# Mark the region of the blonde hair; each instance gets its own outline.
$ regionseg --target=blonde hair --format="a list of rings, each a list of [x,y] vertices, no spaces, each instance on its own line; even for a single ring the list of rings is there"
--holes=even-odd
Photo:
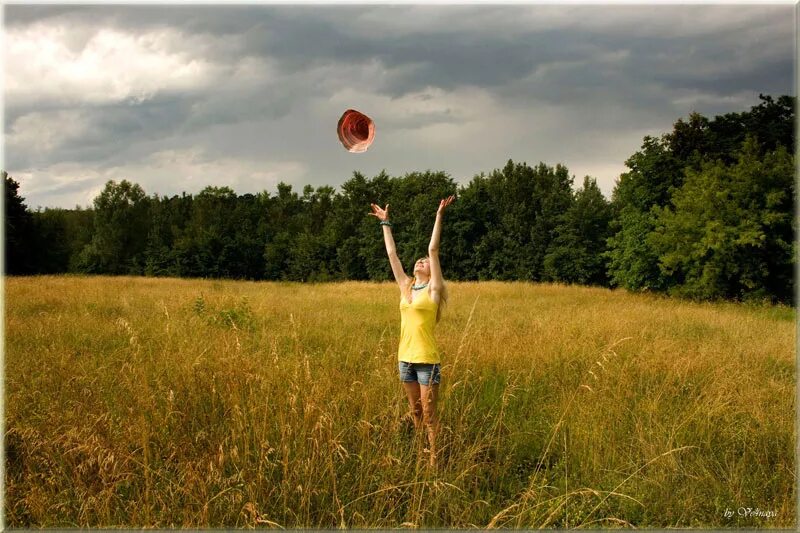
[[[440,320],[443,309],[447,304],[448,293],[446,284],[443,284],[440,296],[440,301],[437,308],[436,319],[437,324]],[[408,277],[408,281],[403,290],[403,294],[408,302],[411,303],[411,298],[412,286],[416,284],[417,280],[416,276]]]

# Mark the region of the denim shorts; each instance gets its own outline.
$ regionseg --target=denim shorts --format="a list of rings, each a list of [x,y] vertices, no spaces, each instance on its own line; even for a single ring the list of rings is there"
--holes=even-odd
[[[399,361],[399,373],[401,382],[417,382],[422,385],[428,386],[432,384],[440,384],[440,364],[416,363],[411,363]]]

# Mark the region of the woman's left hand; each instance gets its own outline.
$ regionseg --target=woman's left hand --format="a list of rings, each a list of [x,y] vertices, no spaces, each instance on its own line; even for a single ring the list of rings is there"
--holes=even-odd
[[[444,214],[445,208],[449,205],[455,200],[455,197],[456,196],[452,195],[447,198],[440,201],[440,204],[437,211],[437,216],[442,215]]]

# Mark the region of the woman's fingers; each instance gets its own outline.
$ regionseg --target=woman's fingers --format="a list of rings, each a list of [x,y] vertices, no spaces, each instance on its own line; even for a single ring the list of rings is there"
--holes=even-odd
[[[388,214],[389,204],[386,204],[385,208],[380,208],[377,204],[371,203],[372,212],[367,214],[375,216],[381,220],[385,220],[388,218]]]

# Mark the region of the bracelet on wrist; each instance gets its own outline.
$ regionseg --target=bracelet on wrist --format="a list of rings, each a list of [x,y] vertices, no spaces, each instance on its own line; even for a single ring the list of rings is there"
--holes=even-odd
[[[380,221],[380,225],[383,225],[391,227],[393,226],[391,222],[387,221]]]

